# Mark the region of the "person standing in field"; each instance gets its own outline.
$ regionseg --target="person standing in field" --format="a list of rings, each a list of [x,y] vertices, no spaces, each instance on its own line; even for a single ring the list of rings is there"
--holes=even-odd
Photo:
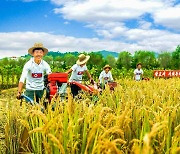
[[[68,74],[72,72],[71,76],[69,80],[69,82],[75,81],[81,83],[82,81],[82,77],[84,73],[85,72],[90,80],[90,82],[93,82],[93,80],[89,72],[88,71],[86,64],[90,57],[89,55],[80,54],[78,57],[78,59],[76,63],[77,64],[75,64],[65,73],[69,73]],[[71,88],[71,92],[72,92],[74,98],[77,94],[78,95],[79,90],[81,90],[78,86],[74,84],[70,84]]]
[[[143,64],[139,63],[138,62],[137,67],[134,71],[134,80],[139,81],[143,78],[143,74],[142,65]]]
[[[103,88],[105,87],[103,86],[109,82],[112,82],[113,80],[112,74],[110,70],[111,70],[111,66],[109,65],[105,65],[102,72],[100,74],[99,79],[100,87]]]
[[[25,80],[26,80],[26,88],[25,95],[27,96],[38,103],[40,102],[38,101],[42,98],[44,91],[44,74],[48,74],[52,72],[51,71],[49,64],[42,59],[48,52],[48,49],[44,47],[42,43],[35,43],[34,46],[29,49],[28,52],[31,56],[33,56],[24,66],[19,83],[18,88],[17,99],[21,99],[20,98]]]

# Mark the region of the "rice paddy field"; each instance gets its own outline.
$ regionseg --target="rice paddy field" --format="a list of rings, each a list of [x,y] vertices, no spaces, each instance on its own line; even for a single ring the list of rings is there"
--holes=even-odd
[[[180,153],[180,78],[173,78],[171,79],[152,79],[149,81],[142,81],[138,82],[128,79],[122,79],[118,81],[118,86],[112,93],[108,88],[100,95],[98,95],[98,99],[94,100],[87,94],[83,94],[80,99],[73,99],[68,89],[68,99],[63,101],[59,98],[53,100],[46,110],[43,113],[40,106],[30,106],[24,102],[20,107],[20,101],[15,99],[17,88],[1,91],[0,100],[0,143],[1,153],[15,154],[20,152],[39,154],[113,154],[127,154],[131,153],[136,154],[176,154]],[[55,110],[51,110],[55,103]]]

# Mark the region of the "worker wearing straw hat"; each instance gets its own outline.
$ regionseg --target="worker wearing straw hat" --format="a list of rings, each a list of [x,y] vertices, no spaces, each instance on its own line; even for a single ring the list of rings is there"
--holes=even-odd
[[[113,78],[110,69],[111,71],[111,66],[110,65],[106,65],[103,67],[103,71],[100,73],[99,80],[99,81],[101,88],[104,88],[104,85],[110,81],[113,81]]]
[[[86,64],[90,57],[89,55],[80,54],[78,57],[78,59],[76,63],[76,64],[73,65],[70,70],[67,71],[68,74],[72,72],[71,76],[69,80],[69,82],[70,82],[74,81],[79,82],[81,83],[82,81],[82,77],[84,73],[85,72],[90,80],[90,81],[94,81],[93,80],[89,72],[88,71]],[[80,89],[79,87],[74,84],[71,84],[71,91],[73,95],[74,98],[78,93],[78,92]]]
[[[39,99],[41,99],[43,95],[44,83],[44,73],[48,74],[52,72],[51,71],[49,64],[43,60],[42,61],[43,56],[44,56],[48,53],[48,49],[44,47],[42,43],[35,43],[34,46],[29,49],[28,52],[31,56],[33,56],[24,66],[21,77],[19,81],[17,98],[20,99],[20,98],[25,80],[26,80],[26,88],[25,95],[37,102],[39,102]]]

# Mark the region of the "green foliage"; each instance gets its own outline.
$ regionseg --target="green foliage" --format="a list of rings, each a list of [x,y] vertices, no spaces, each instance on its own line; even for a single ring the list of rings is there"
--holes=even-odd
[[[119,52],[119,56],[117,62],[117,68],[122,69],[120,68],[125,67],[126,69],[130,69],[131,68],[131,64],[132,58],[130,53],[125,51],[120,53]]]
[[[53,62],[53,57],[51,56],[45,56],[44,59],[47,63],[51,65]]]
[[[115,79],[126,78],[132,78],[133,74],[133,71],[136,67],[137,63],[141,62],[144,72],[144,76],[148,77],[152,77],[153,69],[173,69],[177,70],[180,69],[180,46],[177,46],[176,50],[172,53],[164,52],[156,56],[154,52],[146,51],[136,51],[134,55],[126,51],[120,52],[117,61],[111,51],[109,56],[106,51],[94,52],[89,53],[90,59],[87,64],[89,71],[94,79],[97,80],[105,64],[109,64],[113,68],[112,71],[113,76]],[[7,58],[0,59],[0,89],[3,87],[8,87],[13,85],[17,85],[24,65],[31,57],[30,55],[26,55],[26,56],[19,58],[15,60]],[[53,52],[49,52],[44,58],[45,61],[51,65],[52,72],[65,72],[75,64],[78,58],[79,52],[67,53]],[[106,55],[104,58],[104,54]]]
[[[172,53],[166,52],[162,52],[164,53],[159,54],[158,59],[159,65],[160,67],[165,69],[166,68],[170,68],[171,66],[172,59],[171,54]]]
[[[91,52],[89,55],[90,55],[90,61],[89,59],[88,64],[90,69],[94,67],[98,67],[101,68],[105,65],[105,61],[102,55],[103,54]]]
[[[172,55],[172,68],[176,69],[180,69],[180,45],[178,45],[176,49],[177,50],[173,52]]]
[[[70,54],[66,54],[64,57],[64,61],[66,68],[67,68],[75,64],[77,59],[77,57],[76,56],[69,53]]]
[[[143,67],[150,69],[151,69],[155,68],[157,64],[156,61],[155,54],[154,52],[146,51],[136,51],[133,57],[132,67],[135,68],[136,68],[137,63],[140,63],[138,62],[142,63]]]
[[[107,64],[111,65],[111,67],[115,67],[116,65],[116,60],[114,56],[110,55],[108,55],[105,60]]]

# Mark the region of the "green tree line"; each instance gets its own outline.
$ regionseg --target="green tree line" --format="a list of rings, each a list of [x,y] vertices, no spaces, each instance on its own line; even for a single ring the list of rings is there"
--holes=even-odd
[[[116,58],[111,55],[106,56],[108,57],[103,57],[103,55],[99,52],[93,52],[87,53],[90,55],[90,59],[87,64],[88,68],[95,79],[97,79],[102,69],[105,64],[109,64],[113,69],[112,70],[113,76],[116,78],[126,77],[130,77],[133,75],[133,71],[136,67],[137,63],[141,62],[146,76],[151,77],[152,75],[152,70],[157,69],[168,69],[179,70],[180,68],[180,46],[179,44],[174,52],[163,52],[157,55],[153,52],[151,51],[136,51],[133,56],[130,52],[126,51],[120,52],[118,58]],[[31,57],[30,55],[26,55],[15,60],[8,58],[4,58],[0,60],[0,85],[6,85],[11,84],[9,85],[17,84],[22,71],[24,65]],[[79,52],[67,53],[53,52],[49,52],[44,58],[44,60],[48,62],[50,65],[53,72],[63,72],[67,70],[74,64],[75,64],[78,57]]]

